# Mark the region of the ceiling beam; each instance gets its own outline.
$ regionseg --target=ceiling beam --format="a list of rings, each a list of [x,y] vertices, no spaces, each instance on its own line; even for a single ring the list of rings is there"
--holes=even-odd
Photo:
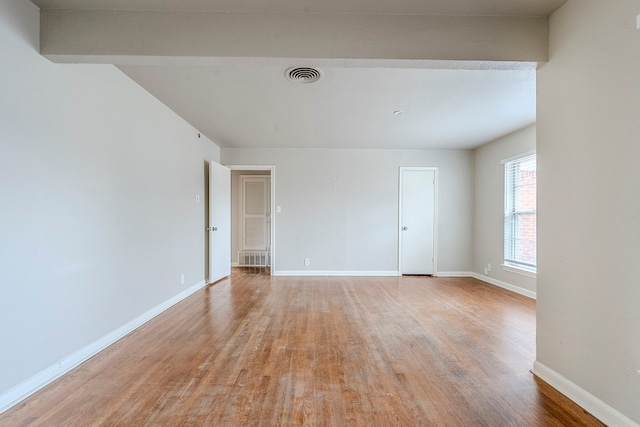
[[[460,61],[545,63],[548,59],[548,18],[479,16],[371,15],[342,14],[338,15],[282,13],[266,14],[195,12],[77,10],[41,10],[41,54],[56,62],[81,63],[145,63],[145,58],[159,58],[178,64],[196,59],[225,57],[347,59],[389,61]]]

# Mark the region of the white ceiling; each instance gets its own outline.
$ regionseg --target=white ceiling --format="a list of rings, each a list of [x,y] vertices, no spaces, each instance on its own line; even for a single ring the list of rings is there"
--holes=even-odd
[[[535,71],[531,66],[511,69],[451,69],[404,65],[399,66],[363,61],[300,60],[269,58],[214,58],[205,65],[118,65],[122,71],[208,137],[223,147],[320,147],[343,148],[401,148],[414,149],[437,148],[464,149],[473,148],[535,122],[536,108]],[[548,16],[567,0],[326,0],[313,2],[306,0],[270,0],[234,0],[33,0],[42,8],[197,10],[235,12],[276,12],[492,15],[527,16]],[[284,77],[288,67],[309,65],[319,67],[325,75],[319,82],[311,84],[294,84]],[[403,114],[394,116],[395,110],[402,110]]]
[[[320,67],[324,75],[320,81],[310,84],[292,83],[284,77],[288,65],[308,65],[303,61],[296,63],[290,60],[270,61],[276,63],[262,64],[253,59],[232,62],[224,61],[218,66],[200,67],[172,66],[120,66],[121,70],[197,128],[222,146],[247,147],[410,148],[471,148],[535,122],[535,70],[459,70],[343,67]],[[401,110],[403,115],[393,115],[396,110]]]

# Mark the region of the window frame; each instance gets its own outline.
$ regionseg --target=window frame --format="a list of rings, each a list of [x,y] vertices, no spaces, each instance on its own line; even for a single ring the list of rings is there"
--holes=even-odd
[[[534,193],[537,193],[537,158],[535,150],[506,159],[501,162],[504,167],[503,244],[503,269],[509,271],[535,277],[537,270],[537,247],[534,251],[535,260],[533,263],[524,261],[518,254],[522,248],[519,244],[522,240],[518,235],[523,224],[521,217],[534,215],[534,246],[537,245],[537,195],[534,199],[534,210],[526,210],[518,209],[524,187],[533,187],[529,184],[522,184],[515,180],[522,176],[513,170],[522,164],[533,161],[536,166],[535,182],[533,183]]]

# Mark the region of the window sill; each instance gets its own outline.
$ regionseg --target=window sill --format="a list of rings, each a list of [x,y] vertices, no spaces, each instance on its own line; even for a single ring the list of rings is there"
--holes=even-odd
[[[524,269],[509,265],[502,264],[502,266],[503,270],[517,274],[533,278],[537,278],[537,276],[536,272]]]

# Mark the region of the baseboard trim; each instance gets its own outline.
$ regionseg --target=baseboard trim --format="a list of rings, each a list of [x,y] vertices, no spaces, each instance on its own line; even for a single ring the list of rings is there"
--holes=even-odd
[[[399,271],[328,271],[322,270],[316,271],[312,270],[292,271],[287,271],[283,270],[281,271],[274,271],[273,276],[322,276],[341,277],[339,276],[348,277],[395,277],[399,276]]]
[[[533,291],[501,281],[491,277],[472,272],[470,277],[476,278],[477,279],[488,283],[511,291],[530,298],[535,299],[537,298],[537,293]]]
[[[4,393],[0,397],[0,413],[4,412],[84,362],[117,341],[174,305],[196,292],[206,285],[206,281],[202,281],[153,308],[98,340],[84,347]]]
[[[438,277],[472,277],[473,273],[472,272],[464,271],[439,271],[433,276]]]
[[[620,427],[640,427],[640,425],[577,385],[542,363],[535,361],[531,372],[538,377],[559,391],[606,425]]]
[[[233,267],[237,267],[239,266],[239,262],[232,262],[231,265],[232,269]]]

